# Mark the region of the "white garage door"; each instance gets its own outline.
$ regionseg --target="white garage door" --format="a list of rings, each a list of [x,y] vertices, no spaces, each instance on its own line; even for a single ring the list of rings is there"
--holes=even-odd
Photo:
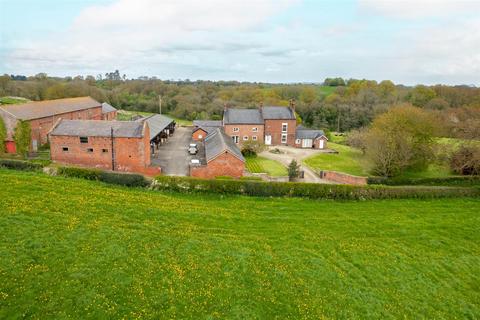
[[[305,148],[311,148],[313,143],[312,139],[303,139],[302,142],[302,147]]]

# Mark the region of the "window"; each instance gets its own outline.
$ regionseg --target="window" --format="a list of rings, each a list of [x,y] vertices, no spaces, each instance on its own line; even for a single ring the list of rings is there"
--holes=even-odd
[[[287,143],[287,134],[282,134],[281,139],[281,143]]]
[[[93,148],[88,148],[87,151],[89,153],[93,153]]]
[[[288,123],[282,123],[282,132],[287,132],[288,127]]]
[[[64,152],[68,152],[69,150],[69,148],[67,147],[63,147],[62,150]]]
[[[234,127],[233,130],[233,132],[239,132],[239,128],[238,127]]]
[[[301,140],[300,139],[296,139],[296,142],[294,143],[299,144],[301,143]]]
[[[201,135],[200,133],[198,136],[199,139],[202,139],[203,137],[202,133]]]
[[[232,139],[234,143],[239,143],[239,136],[232,136]]]
[[[244,136],[243,139],[245,141],[246,141],[250,138],[248,136]]]
[[[252,136],[252,140],[254,141],[257,141],[257,136]]]
[[[258,132],[258,128],[257,127],[253,127],[255,128],[252,128],[253,133],[254,132]]]
[[[80,143],[88,143],[88,137],[80,137]]]
[[[108,149],[102,149],[103,154],[104,153],[108,153]]]

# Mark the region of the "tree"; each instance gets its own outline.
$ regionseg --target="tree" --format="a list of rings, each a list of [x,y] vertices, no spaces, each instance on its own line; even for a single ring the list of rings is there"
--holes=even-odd
[[[20,121],[22,120],[18,121],[18,122],[14,132],[14,139],[16,146],[17,153],[20,155],[25,156],[29,149],[31,141],[31,130],[30,123],[27,121]]]
[[[403,169],[414,169],[418,170],[425,169],[432,158],[433,150],[433,139],[436,129],[432,116],[428,113],[418,108],[408,105],[400,105],[391,109],[386,113],[375,118],[371,126],[365,136],[365,151],[367,158],[371,161],[373,173],[383,176],[393,176],[398,175]]]
[[[480,175],[480,146],[477,144],[471,143],[462,145],[452,156],[450,162],[450,166],[453,172],[463,175]]]
[[[412,91],[410,95],[410,101],[414,106],[421,107],[425,107],[430,101],[436,97],[436,92],[432,89],[426,86],[422,85],[417,85]]]
[[[242,149],[241,151],[244,156],[255,156],[266,149],[266,147],[264,144],[257,141],[251,140],[247,140],[249,141],[244,141],[242,144]]]
[[[295,159],[293,159],[290,163],[288,167],[288,172],[289,180],[292,180],[298,177],[300,173],[300,167]]]

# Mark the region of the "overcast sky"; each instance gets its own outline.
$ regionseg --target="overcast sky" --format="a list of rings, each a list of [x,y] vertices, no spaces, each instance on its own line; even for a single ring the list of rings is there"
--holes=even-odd
[[[326,77],[364,78],[377,80],[390,79],[397,83],[411,85],[419,83],[471,84],[480,85],[480,1],[408,0],[403,1],[233,0],[0,0],[0,73],[32,75],[41,72],[59,76],[97,74],[118,69],[129,77],[156,76],[162,79],[197,79],[275,82],[320,82]]]

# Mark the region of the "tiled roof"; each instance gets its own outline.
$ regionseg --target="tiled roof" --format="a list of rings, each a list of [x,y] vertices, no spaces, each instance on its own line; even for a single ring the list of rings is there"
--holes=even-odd
[[[313,140],[325,135],[323,130],[318,130],[306,128],[302,126],[298,126],[296,130],[296,139],[313,139]]]
[[[102,113],[107,113],[116,111],[118,110],[109,104],[105,102],[103,103],[102,104]]]
[[[194,119],[193,124],[195,127],[222,127],[223,125],[221,120],[215,121],[217,120],[195,120]]]
[[[148,124],[150,131],[150,139],[154,138],[164,130],[167,126],[171,124],[174,120],[166,116],[160,114],[156,114],[146,118],[140,119],[136,121],[141,121],[145,120]]]
[[[99,137],[111,137],[111,130],[113,127],[113,136],[116,137],[139,138],[143,137],[143,130],[144,124],[143,122],[129,121],[113,121],[91,120],[67,120],[61,119],[56,125],[49,134],[53,136],[76,136]]]
[[[230,136],[226,135],[224,131],[220,128],[216,128],[213,132],[209,134],[205,140],[205,152],[207,164],[208,163],[222,153],[226,151],[230,153],[239,159],[244,162],[245,160],[242,154],[239,149],[235,144]]]
[[[261,113],[259,109],[235,109],[227,108],[224,113],[224,124],[262,124],[264,123]]]
[[[266,106],[262,107],[262,114],[263,118],[267,120],[270,119],[275,120],[273,119],[291,120],[296,119],[295,114],[292,108],[288,107],[276,106]]]
[[[0,108],[8,113],[12,114],[15,118],[23,120],[29,120],[47,117],[60,114],[92,108],[101,106],[101,103],[90,97],[79,97],[75,98],[71,98],[40,101],[34,101],[21,104],[1,105]]]

